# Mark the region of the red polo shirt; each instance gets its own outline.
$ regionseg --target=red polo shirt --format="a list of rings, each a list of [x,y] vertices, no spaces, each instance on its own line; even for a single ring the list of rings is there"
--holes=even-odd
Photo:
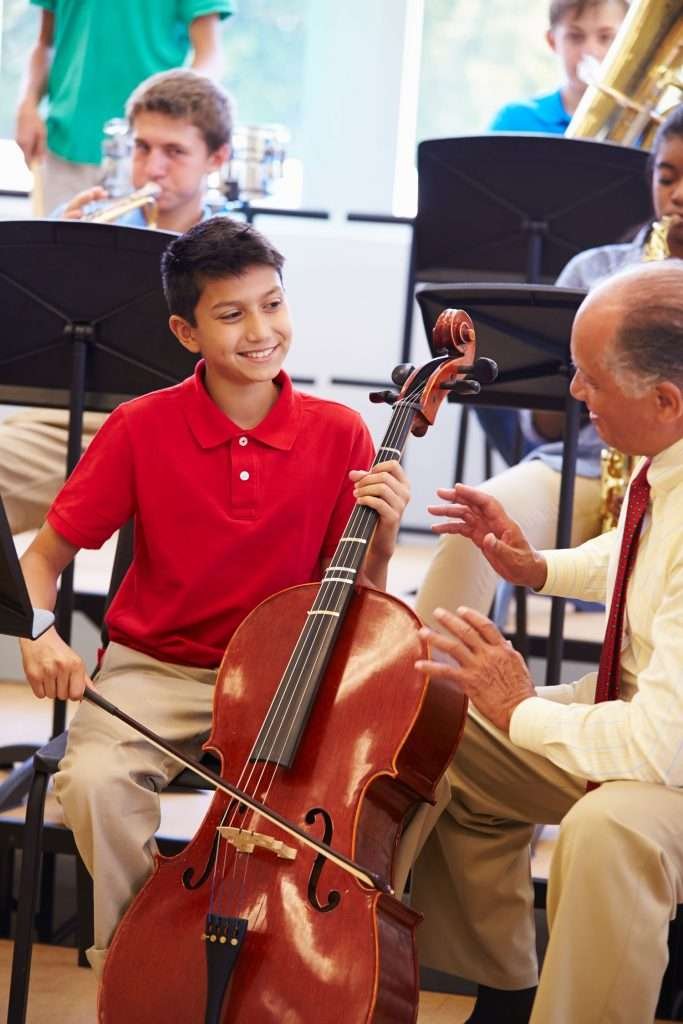
[[[373,458],[373,443],[360,416],[346,407],[293,391],[288,375],[279,373],[280,396],[266,418],[255,428],[244,431],[219,410],[205,390],[201,361],[194,376],[178,385],[120,405],[102,426],[48,512],[49,524],[72,545],[96,549],[121,525],[135,515],[134,560],[106,616],[110,638],[161,660],[201,667],[216,667],[235,628],[260,601],[284,588],[320,579],[322,559],[332,555],[354,505],[348,470],[369,468]]]

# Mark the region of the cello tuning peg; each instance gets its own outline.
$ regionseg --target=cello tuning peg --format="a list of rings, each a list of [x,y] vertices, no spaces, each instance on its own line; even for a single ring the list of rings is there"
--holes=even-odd
[[[469,379],[463,379],[450,384],[442,384],[441,388],[459,396],[469,396],[479,394],[481,390],[481,385],[478,381]]]
[[[370,392],[368,397],[371,403],[384,403],[392,405],[398,400],[399,395],[387,389],[382,391],[374,392]]]
[[[414,371],[414,368],[411,364],[403,363],[396,366],[392,372],[391,376],[393,383],[400,387],[402,387]]]

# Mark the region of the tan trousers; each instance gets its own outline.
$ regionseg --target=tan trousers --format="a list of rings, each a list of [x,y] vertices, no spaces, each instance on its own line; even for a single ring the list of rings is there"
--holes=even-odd
[[[499,579],[477,547],[464,537],[456,535],[446,535],[441,538],[417,596],[416,609],[425,622],[434,625],[433,612],[436,607],[443,607],[453,611],[463,604],[488,615]],[[542,549],[555,547],[561,476],[538,459],[516,465],[482,484],[480,489],[498,499],[509,516],[517,521],[533,546]],[[576,477],[573,510],[572,545],[580,544],[598,533],[600,517],[600,483],[598,479]]]
[[[12,534],[39,528],[44,522],[47,511],[64,481],[67,456],[68,424],[68,411],[32,408],[11,415],[0,422],[0,495],[4,503]],[[82,444],[85,449],[107,414],[88,412],[84,414]]]
[[[500,989],[519,989],[536,985],[537,972],[529,846],[534,823],[562,823],[552,863],[548,894],[549,941],[531,1024],[648,1024],[652,1021],[666,964],[668,925],[683,897],[683,791],[659,785],[631,782],[610,782],[585,795],[585,784],[544,759],[513,746],[507,738],[473,711],[458,750],[440,790],[437,808],[422,807],[408,828],[401,847],[395,882],[401,885],[412,857],[423,847],[413,871],[412,904],[426,916],[417,933],[422,964]],[[539,693],[551,699],[567,699],[565,686],[540,689]]]
[[[144,740],[130,728],[89,702],[82,702],[70,726],[67,749],[55,779],[55,789],[83,860],[94,881],[94,945],[88,952],[88,959],[99,976],[111,938],[120,918],[153,869],[156,846],[154,836],[160,821],[159,793],[182,769],[177,762]],[[216,671],[165,664],[113,642],[107,649],[97,680],[97,690],[106,698],[192,757],[200,757],[201,747],[210,730]]]

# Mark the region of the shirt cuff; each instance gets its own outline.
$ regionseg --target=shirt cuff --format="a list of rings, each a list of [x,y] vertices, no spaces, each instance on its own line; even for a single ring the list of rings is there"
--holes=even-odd
[[[578,567],[575,549],[565,549],[545,550],[540,552],[546,561],[547,573],[545,582],[537,592],[543,595],[572,596],[577,593],[578,579]]]
[[[511,743],[540,755],[546,756],[544,746],[549,727],[559,726],[561,717],[565,712],[566,705],[539,697],[530,697],[521,702],[515,709],[511,717],[509,731]]]

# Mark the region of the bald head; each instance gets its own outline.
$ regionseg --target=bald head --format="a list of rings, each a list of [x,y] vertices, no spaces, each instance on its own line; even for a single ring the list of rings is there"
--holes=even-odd
[[[638,391],[658,381],[671,380],[683,386],[683,260],[670,259],[639,264],[605,280],[590,292],[581,307],[580,313],[597,309],[613,311],[615,327],[612,344],[603,354],[627,391]]]

